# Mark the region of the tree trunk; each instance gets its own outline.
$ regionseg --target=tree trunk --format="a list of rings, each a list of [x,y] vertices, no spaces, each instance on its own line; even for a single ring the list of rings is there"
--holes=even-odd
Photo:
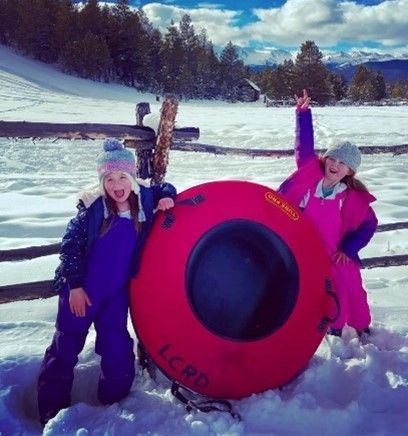
[[[152,183],[157,184],[164,181],[167,168],[170,148],[173,138],[172,139],[176,113],[177,115],[178,102],[176,98],[172,96],[166,96],[162,105],[156,145],[153,157],[153,174]]]

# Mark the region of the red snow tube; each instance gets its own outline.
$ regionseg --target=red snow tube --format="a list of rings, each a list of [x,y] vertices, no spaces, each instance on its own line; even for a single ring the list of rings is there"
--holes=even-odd
[[[327,287],[330,266],[320,238],[312,224],[298,210],[269,188],[258,184],[239,181],[208,182],[178,194],[175,207],[171,211],[157,215],[143,255],[140,273],[131,283],[131,315],[137,335],[157,366],[172,379],[195,392],[212,397],[237,399],[283,385],[303,370],[319,345],[326,331],[331,302]]]

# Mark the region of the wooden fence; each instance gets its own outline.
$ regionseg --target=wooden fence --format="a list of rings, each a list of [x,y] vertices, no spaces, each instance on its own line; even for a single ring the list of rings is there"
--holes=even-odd
[[[142,178],[152,178],[153,183],[158,183],[164,179],[168,162],[170,148],[174,150],[198,152],[227,155],[241,155],[255,157],[284,157],[293,155],[293,150],[271,150],[216,146],[190,142],[199,138],[199,129],[195,127],[174,128],[178,104],[177,100],[171,96],[166,96],[163,102],[157,133],[151,128],[143,126],[143,117],[151,111],[148,103],[139,103],[136,107],[136,122],[135,126],[104,124],[71,124],[35,123],[15,121],[10,122],[0,121],[0,137],[36,138],[85,139],[103,139],[107,137],[116,137],[123,140],[128,147],[134,148],[137,155],[138,176]],[[38,298],[47,298],[55,295],[51,288],[52,280],[41,281],[0,286],[0,303]],[[0,262],[10,262],[34,259],[39,257],[57,254],[60,248],[60,243],[48,245],[6,250],[0,250]],[[408,265],[408,255],[398,255],[367,258],[362,260],[362,268],[371,268]],[[391,153],[397,155],[408,153],[408,144],[383,146],[363,146],[359,147],[363,154]],[[377,232],[404,229],[408,229],[408,221],[378,225]]]
[[[52,284],[50,280],[0,286],[0,303],[21,300],[27,300],[37,298],[45,298],[55,296],[55,292],[51,290]],[[0,262],[11,262],[29,260],[45,256],[54,255],[59,253],[60,243],[50,245],[29,247],[17,249],[5,250],[0,250]],[[362,260],[362,267],[369,269],[379,267],[384,267],[408,265],[408,255],[394,255],[368,258]],[[376,232],[381,232],[408,228],[408,222],[399,222],[389,224],[379,225]]]

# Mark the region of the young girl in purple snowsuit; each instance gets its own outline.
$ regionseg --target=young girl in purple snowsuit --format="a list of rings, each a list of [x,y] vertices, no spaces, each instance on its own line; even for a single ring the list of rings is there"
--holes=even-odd
[[[104,152],[96,159],[100,185],[94,191],[82,193],[78,206],[78,215],[69,222],[61,247],[60,264],[56,271],[54,286],[59,292],[59,302],[55,333],[51,345],[47,348],[41,367],[38,382],[38,404],[40,420],[44,424],[64,408],[70,406],[70,396],[74,375],[74,369],[92,323],[96,331],[95,351],[101,356],[101,372],[98,385],[98,398],[102,404],[111,404],[124,398],[129,392],[135,375],[133,342],[127,329],[128,307],[128,287],[130,279],[137,274],[141,252],[152,224],[154,209],[164,210],[173,207],[176,189],[167,183],[151,187],[140,186],[136,180],[135,155],[115,139],[107,139],[104,143]]]
[[[361,161],[361,156],[357,147],[349,142],[341,142],[328,149],[322,157],[315,156],[312,117],[309,105],[310,99],[305,90],[303,97],[297,98],[295,155],[298,168],[277,190],[289,200],[300,207],[307,216],[314,222],[322,237],[331,260],[332,283],[340,304],[340,314],[331,326],[329,333],[341,337],[343,327],[347,324],[355,329],[359,336],[370,333],[369,327],[371,319],[366,292],[363,287],[359,264],[360,264],[358,253],[370,241],[377,227],[377,218],[370,204],[375,200],[362,183],[353,177]]]

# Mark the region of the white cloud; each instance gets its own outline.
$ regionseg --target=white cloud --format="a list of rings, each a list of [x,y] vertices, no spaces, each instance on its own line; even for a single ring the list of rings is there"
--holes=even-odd
[[[202,2],[197,4],[197,8],[215,9],[223,9],[225,8],[223,4],[212,3],[208,2]]]
[[[241,29],[235,24],[242,11],[225,10],[221,10],[210,8],[204,8],[188,9],[175,6],[171,6],[157,3],[151,3],[144,6],[143,9],[147,16],[154,26],[159,28],[164,34],[172,19],[177,24],[184,14],[189,14],[192,20],[192,23],[198,32],[202,29],[206,29],[207,33],[214,44],[220,46],[225,46],[231,39],[236,45],[240,39],[246,43],[241,36]]]
[[[320,46],[333,46],[340,42],[361,42],[374,41],[384,46],[405,44],[408,38],[408,0],[389,0],[377,5],[369,6],[359,5],[351,1],[338,2],[333,0],[288,0],[281,8],[259,9],[254,9],[253,13],[258,17],[259,21],[246,26],[241,29],[246,36],[248,40],[268,42],[272,41],[277,44],[296,46],[308,39],[312,39]]]
[[[380,43],[385,46],[406,44],[408,37],[408,0],[390,0],[371,7],[365,7],[351,3],[344,3],[345,23],[342,29],[344,33],[343,37],[350,40],[359,41],[373,40]]]
[[[264,51],[260,46],[264,45],[297,48],[306,40],[314,40],[320,48],[331,48],[342,42],[355,46],[360,50],[369,45],[368,41],[373,41],[390,52],[397,46],[405,45],[408,40],[408,0],[389,0],[373,5],[362,5],[352,1],[318,0],[288,0],[282,6],[268,9],[256,9],[252,11],[258,21],[243,26],[238,24],[245,12],[238,10],[227,10],[217,3],[203,2],[191,9],[160,3],[147,3],[143,8],[151,22],[164,33],[172,20],[177,23],[185,13],[189,14],[197,31],[205,28],[209,37],[216,46],[223,47],[230,41],[246,50],[248,54],[247,62],[259,61],[263,52],[268,59],[268,51]]]

